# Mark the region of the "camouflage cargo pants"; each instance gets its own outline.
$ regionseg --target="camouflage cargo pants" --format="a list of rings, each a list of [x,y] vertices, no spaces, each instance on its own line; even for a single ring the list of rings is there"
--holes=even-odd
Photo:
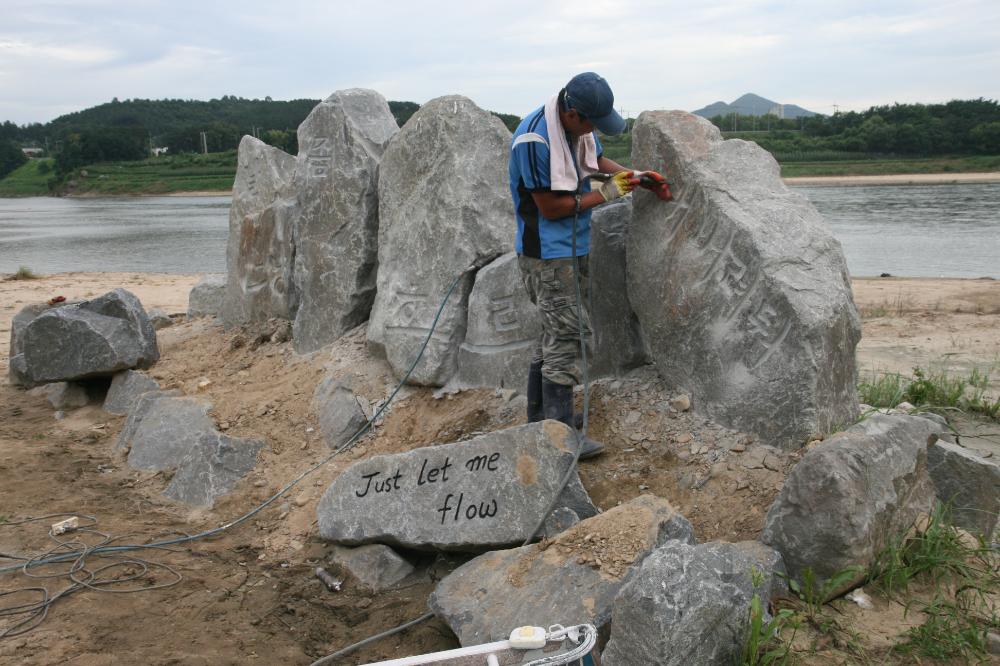
[[[533,350],[532,362],[543,361],[542,374],[548,381],[565,385],[573,385],[581,382],[581,373],[577,363],[580,348],[578,310],[572,258],[542,260],[521,255],[517,258],[523,282],[531,301],[538,307],[542,325],[542,333]],[[590,356],[592,333],[589,312],[589,257],[578,257],[579,275],[583,303],[579,310],[582,319],[585,345]]]

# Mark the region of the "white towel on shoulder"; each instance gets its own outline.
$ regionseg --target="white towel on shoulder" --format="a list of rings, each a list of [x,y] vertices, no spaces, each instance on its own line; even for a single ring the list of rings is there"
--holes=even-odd
[[[544,110],[549,139],[551,191],[576,191],[578,182],[577,174],[573,161],[573,155],[564,129],[559,118],[558,105],[558,94],[546,103]],[[580,169],[579,178],[584,178],[598,171],[596,144],[593,133],[589,133],[576,141],[577,158]]]

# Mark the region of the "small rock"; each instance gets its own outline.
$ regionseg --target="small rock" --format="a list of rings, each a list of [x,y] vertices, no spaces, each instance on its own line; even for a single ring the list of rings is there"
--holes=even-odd
[[[987,639],[987,649],[989,654],[994,655],[1000,655],[1000,634],[993,632],[988,632]]]
[[[896,405],[895,409],[903,412],[908,413],[912,412],[916,410],[915,406],[909,402],[903,401]]]
[[[65,419],[66,415],[65,412],[60,410],[61,411],[56,411],[54,414],[54,418],[57,420],[61,420]]]
[[[197,389],[199,392],[204,390],[208,388],[208,387],[212,385],[212,380],[203,377],[198,380],[197,385]]]
[[[690,433],[683,433],[675,437],[675,441],[679,444],[685,444],[691,442],[694,436]]]
[[[294,504],[299,507],[305,506],[309,501],[309,496],[306,494],[301,494],[294,499]]]
[[[257,480],[253,483],[254,487],[261,488],[267,486],[267,481],[262,479],[258,479],[260,480]]]
[[[736,452],[742,452],[746,451],[746,445],[741,442],[735,442],[730,449],[731,451]]]
[[[778,457],[769,454],[765,456],[762,462],[763,465],[766,469],[777,472],[781,471],[782,466],[781,461]]]
[[[670,400],[670,405],[673,410],[680,412],[685,412],[689,410],[691,406],[690,396],[686,395],[682,395]]]

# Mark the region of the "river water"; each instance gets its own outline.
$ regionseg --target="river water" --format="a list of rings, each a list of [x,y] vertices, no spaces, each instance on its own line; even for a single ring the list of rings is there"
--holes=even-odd
[[[39,273],[78,271],[126,271],[180,273],[224,272],[230,197],[171,197],[59,198],[0,199],[0,273],[11,273],[24,265]],[[899,276],[1000,278],[1000,184],[797,187],[796,191],[808,197],[825,217],[835,236],[842,242],[852,276],[871,276],[886,273]]]

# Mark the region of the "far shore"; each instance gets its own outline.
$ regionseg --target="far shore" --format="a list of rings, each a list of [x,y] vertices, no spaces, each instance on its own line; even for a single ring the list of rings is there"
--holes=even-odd
[[[790,177],[782,179],[785,184],[792,186],[841,186],[864,185],[922,185],[968,183],[1000,183],[1000,172],[982,172],[978,173],[903,174],[891,175],[825,176]],[[156,196],[179,197],[220,196],[231,196],[233,192],[229,190],[206,190],[160,193],[132,193],[117,195],[94,193],[86,193],[67,196],[82,198],[88,198],[112,196]]]
[[[908,174],[840,176],[807,176],[782,178],[787,185],[830,186],[868,185],[920,185],[968,183],[1000,183],[1000,172],[970,172],[968,173]]]

